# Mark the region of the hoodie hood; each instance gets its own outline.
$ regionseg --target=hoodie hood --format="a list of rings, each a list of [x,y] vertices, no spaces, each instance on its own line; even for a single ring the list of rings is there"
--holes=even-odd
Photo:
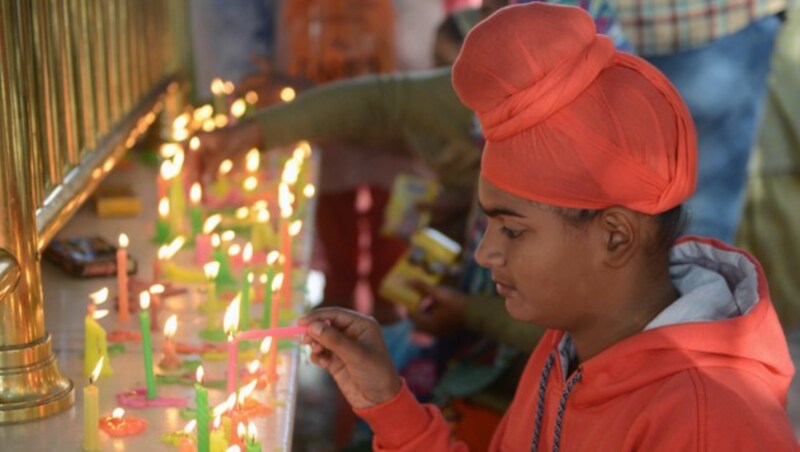
[[[688,237],[679,241],[671,252],[671,277],[680,297],[651,321],[643,332],[619,342],[581,365],[583,383],[593,391],[575,391],[569,399],[577,405],[594,405],[630,392],[676,373],[692,368],[729,367],[754,375],[767,385],[778,402],[785,407],[787,392],[794,370],[780,324],[769,299],[766,278],[758,263],[747,253],[714,240]],[[558,334],[552,347],[564,343]]]

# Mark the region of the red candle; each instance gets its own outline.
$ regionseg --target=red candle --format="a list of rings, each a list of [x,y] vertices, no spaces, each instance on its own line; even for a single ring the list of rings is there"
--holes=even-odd
[[[177,317],[174,313],[168,319],[165,324],[164,331],[164,355],[159,365],[161,368],[173,370],[180,368],[182,363],[180,359],[177,357],[176,346],[172,339],[177,329]]]
[[[125,416],[125,410],[121,408],[115,408],[111,415],[103,417],[99,422],[100,428],[110,436],[115,437],[121,437],[137,435],[145,431],[149,425],[146,420],[133,416]]]
[[[129,242],[127,235],[123,233],[119,235],[118,241],[119,247],[116,254],[118,291],[118,320],[122,323],[128,323],[130,319],[129,313],[128,290],[127,257],[127,249]]]

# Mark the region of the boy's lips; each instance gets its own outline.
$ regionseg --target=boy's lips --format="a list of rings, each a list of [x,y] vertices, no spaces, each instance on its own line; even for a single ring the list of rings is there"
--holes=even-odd
[[[496,286],[496,290],[499,295],[504,298],[508,297],[514,289],[513,286],[497,279],[492,279]]]

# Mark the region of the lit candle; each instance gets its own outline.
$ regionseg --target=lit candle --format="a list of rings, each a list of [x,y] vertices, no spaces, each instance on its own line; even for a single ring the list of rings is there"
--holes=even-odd
[[[128,292],[127,255],[127,249],[129,242],[127,235],[123,233],[119,235],[118,241],[119,247],[116,254],[117,266],[118,298],[118,321],[121,323],[128,323],[130,319],[129,313]]]
[[[278,380],[277,371],[277,347],[271,347],[267,359],[267,377],[269,381],[274,382]],[[270,323],[270,329],[276,329],[279,325],[279,310],[281,302],[282,301],[273,299],[271,304]],[[284,280],[284,275],[282,272],[275,276],[271,289],[273,293],[281,291]]]
[[[95,368],[91,367],[98,361],[101,356],[108,356],[107,347],[107,337],[106,332],[97,321],[108,314],[108,310],[97,310],[96,307],[107,300],[109,292],[107,288],[103,288],[89,295],[91,301],[87,308],[87,314],[85,318],[85,335],[84,358],[84,375],[89,376]],[[105,359],[101,371],[103,375],[112,375],[113,371],[108,361]]]
[[[168,279],[174,279],[173,269],[174,265],[171,261],[174,257],[183,247],[186,241],[184,236],[179,235],[167,245],[164,245],[159,248],[156,261],[154,263],[154,272],[153,279],[155,283],[161,280],[162,276]]]
[[[208,409],[208,390],[202,386],[204,374],[202,366],[198,366],[196,373],[195,395],[196,411],[196,418],[198,423],[197,430],[197,444],[198,452],[209,452],[210,448],[210,440],[208,427],[210,419]]]
[[[114,409],[111,415],[102,417],[99,423],[102,430],[112,437],[122,437],[136,435],[145,431],[148,425],[146,420],[133,416],[126,417],[124,409],[119,407]]]
[[[281,292],[281,302],[285,305],[291,305],[292,267],[293,266],[291,253],[292,249],[290,230],[290,222],[293,211],[292,206],[292,196],[289,190],[289,186],[286,182],[282,182],[279,187],[280,225],[279,229],[280,239],[280,250],[283,261],[283,272],[287,281]],[[286,171],[284,171],[284,180],[286,177]]]
[[[162,276],[163,264],[161,263],[167,259],[166,254],[167,254],[168,246],[163,244],[158,250],[156,259],[153,262],[153,276],[152,280],[155,284],[160,281]]]
[[[296,93],[294,89],[290,87],[285,87],[280,91],[279,95],[282,101],[286,103],[288,103],[292,101],[296,97]]]
[[[207,294],[205,305],[207,318],[207,330],[213,330],[219,328],[219,311],[220,313],[219,303],[217,299],[217,288],[216,277],[220,267],[219,262],[209,262],[203,266],[205,275],[208,281],[206,286]]]
[[[226,197],[230,188],[230,183],[228,179],[228,175],[233,167],[233,162],[229,158],[220,163],[217,173],[217,177],[212,186],[212,191],[215,196],[222,198]]]
[[[269,247],[274,246],[275,238],[275,234],[269,219],[270,219],[269,212],[266,207],[264,208],[255,209],[256,215],[256,220],[251,225],[251,242],[255,250],[261,251]]]
[[[146,399],[153,399],[157,398],[153,365],[150,325],[150,317],[148,312],[148,308],[150,304],[150,296],[149,292],[145,291],[140,293],[140,308],[139,316],[142,338],[142,342],[146,384]]]
[[[192,420],[187,423],[182,433],[184,434],[178,439],[178,452],[194,452],[198,449],[196,449],[192,440],[192,432],[195,428],[197,424],[197,420]]]
[[[211,260],[212,252],[211,235],[223,219],[219,213],[208,217],[203,224],[202,229],[202,234],[195,237],[195,249],[194,260],[196,265],[202,265],[210,260]]]
[[[293,255],[293,242],[301,230],[302,228],[302,220],[296,220],[290,224],[286,229],[289,237],[285,246],[282,246],[282,252],[286,259],[283,265],[283,269],[286,280],[281,293],[281,302],[284,306],[288,307],[292,306],[293,285],[292,287]]]
[[[261,452],[262,448],[261,443],[257,439],[257,430],[253,422],[251,420],[248,424],[247,431],[246,452]]]
[[[271,313],[273,298],[273,288],[272,290],[274,275],[274,265],[277,261],[281,253],[272,250],[267,256],[267,265],[266,274],[261,276],[264,289],[263,312],[261,323],[261,328],[268,328],[272,326],[271,321],[272,316]]]
[[[150,327],[151,331],[157,331],[159,328],[159,316],[161,308],[161,302],[160,295],[165,292],[165,287],[160,284],[153,284],[148,290],[151,295],[151,304],[149,309],[150,313],[150,319],[151,323]]]
[[[227,392],[232,393],[236,391],[237,384],[236,365],[238,354],[238,344],[235,338],[238,330],[240,307],[240,301],[238,296],[233,299],[228,307],[225,314],[223,324],[224,331],[227,337],[228,366],[227,367]]]
[[[252,113],[256,108],[259,98],[258,94],[254,91],[248,91],[245,96],[246,106],[245,117]]]
[[[161,244],[166,244],[170,241],[171,235],[169,219],[170,213],[170,203],[168,198],[164,197],[159,200],[158,209],[159,217],[156,224],[155,242]]]
[[[178,324],[176,315],[172,314],[165,323],[163,334],[164,332],[164,355],[159,365],[161,368],[173,370],[181,367],[182,362],[177,356],[175,344],[172,339],[177,329]]]
[[[222,249],[220,236],[216,234],[212,234],[212,249],[213,247],[212,256],[212,260],[219,262],[220,266],[216,279],[218,284],[227,285],[233,283],[235,281],[231,272],[231,267],[229,258],[227,253]],[[229,233],[233,231],[225,231]]]
[[[210,89],[213,95],[214,113],[216,115],[227,115],[227,99],[225,93],[225,82],[220,78],[214,78],[211,83]]]
[[[199,182],[192,183],[190,190],[190,208],[191,236],[194,240],[202,231],[203,223],[203,213],[201,204],[202,196],[202,190]]]
[[[84,389],[83,395],[84,399],[84,410],[83,415],[84,419],[84,432],[83,451],[95,451],[100,450],[99,441],[99,391],[95,384],[101,372],[105,356],[101,356],[95,366],[89,377],[89,383]]]
[[[182,148],[178,148],[175,156],[172,161],[172,170],[168,177],[169,184],[168,193],[170,208],[169,220],[171,233],[176,234],[185,232],[184,223],[186,208],[186,203],[183,183],[181,173],[185,157],[185,154]]]
[[[247,111],[247,104],[244,98],[239,98],[234,101],[231,105],[230,111],[230,115],[232,119],[232,123],[235,123],[244,116]]]
[[[250,265],[253,253],[253,248],[251,244],[247,243],[244,248],[242,254],[242,259],[244,267],[242,282],[241,302],[240,323],[240,330],[244,331],[250,329],[250,303],[251,295],[250,293],[254,275],[250,269]]]
[[[173,163],[169,159],[174,156],[175,147],[171,146],[167,147],[162,146],[160,150],[162,157],[166,158],[161,164],[159,168],[159,172],[156,179],[157,193],[156,191],[157,199],[167,197],[169,184],[168,179],[173,171]]]
[[[224,452],[228,446],[223,429],[221,427],[221,416],[216,416],[214,420],[213,426],[213,430],[210,434],[210,452]]]

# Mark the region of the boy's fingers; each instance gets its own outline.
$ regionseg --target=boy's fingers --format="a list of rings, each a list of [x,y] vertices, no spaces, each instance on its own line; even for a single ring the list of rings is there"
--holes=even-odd
[[[323,348],[337,355],[342,361],[355,363],[362,359],[363,351],[357,342],[349,338],[337,329],[322,322],[317,321],[309,324],[308,334],[316,341],[318,346]]]

